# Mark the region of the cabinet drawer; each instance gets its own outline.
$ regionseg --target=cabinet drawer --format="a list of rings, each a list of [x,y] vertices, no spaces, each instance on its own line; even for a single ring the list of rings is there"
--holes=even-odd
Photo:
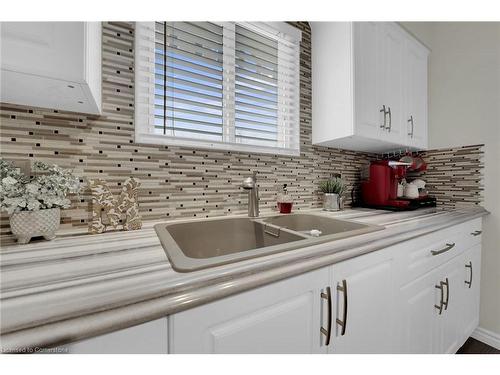
[[[481,235],[477,234],[481,229],[481,219],[475,219],[422,237],[409,242],[403,251],[404,253],[401,259],[401,270],[400,285],[403,285],[413,280],[459,255],[477,244],[481,242]],[[471,234],[476,232],[476,235]]]
[[[482,237],[482,218],[478,218],[462,224],[463,228],[463,232],[465,239],[464,238],[466,248],[468,249],[473,247],[481,243]]]

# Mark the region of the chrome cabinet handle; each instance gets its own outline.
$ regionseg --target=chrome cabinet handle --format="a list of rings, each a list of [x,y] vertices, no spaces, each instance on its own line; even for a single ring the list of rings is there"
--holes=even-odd
[[[440,304],[438,305],[434,305],[435,308],[438,309],[439,313],[440,316],[442,313],[444,301],[444,288],[443,283],[441,280],[439,285],[435,285],[435,288],[440,289],[441,293]]]
[[[379,112],[382,113],[383,113],[383,124],[379,126],[381,127],[379,128],[386,129],[386,116],[387,114],[386,107],[387,106],[383,105]]]
[[[448,278],[445,278],[446,281],[442,283],[444,287],[445,285],[446,287],[446,300],[447,301],[443,302],[444,310],[447,310],[448,306],[449,298],[450,295],[449,282]]]
[[[347,292],[347,284],[346,279],[342,280],[342,286],[338,285],[337,286],[337,291],[342,292],[343,292],[343,301],[344,303],[343,316],[342,320],[338,319],[337,317],[336,322],[336,323],[341,326],[341,336],[345,335],[346,330],[348,301]]]
[[[480,230],[476,230],[478,231],[475,231],[471,233],[470,234],[474,236],[477,236],[481,234],[483,232]]]
[[[320,332],[326,336],[325,346],[326,345],[327,347],[330,343],[331,334],[332,312],[331,287],[326,287],[326,293],[321,292],[323,293],[320,294],[321,298],[327,300],[328,312],[327,321],[327,328],[322,327],[320,328]]]
[[[454,247],[455,245],[455,243],[451,243],[451,244],[446,243],[446,247],[440,250],[432,250],[431,253],[433,256],[441,254],[448,251]]]
[[[408,121],[411,125],[411,132],[407,134],[412,137],[410,138],[413,138],[414,132],[414,122],[413,117],[411,114],[410,119],[408,119]]]
[[[465,266],[466,268],[470,268],[470,277],[469,281],[465,281],[465,284],[468,285],[468,288],[471,288],[472,284],[473,276],[473,270],[472,263],[470,260],[468,265],[467,263]]]
[[[388,112],[387,112],[389,119],[389,125],[386,129],[390,132],[391,131],[392,123],[392,116],[391,109],[392,108],[388,107]]]

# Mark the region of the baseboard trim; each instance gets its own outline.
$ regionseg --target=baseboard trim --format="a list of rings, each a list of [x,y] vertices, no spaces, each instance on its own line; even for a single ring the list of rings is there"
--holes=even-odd
[[[471,337],[495,348],[500,351],[500,334],[490,331],[480,327],[479,327],[475,329],[471,335]]]

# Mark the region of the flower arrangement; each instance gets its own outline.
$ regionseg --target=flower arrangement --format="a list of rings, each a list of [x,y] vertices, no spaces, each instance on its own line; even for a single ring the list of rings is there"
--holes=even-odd
[[[331,178],[325,181],[320,182],[319,187],[320,191],[321,191],[326,194],[337,194],[340,196],[344,194],[347,189],[347,185],[341,178],[337,177],[333,178]]]
[[[81,188],[79,178],[72,174],[70,170],[61,168],[56,165],[51,165],[38,161],[34,162],[32,170],[36,174],[31,177],[25,175],[11,163],[4,160],[0,159],[0,203],[1,209],[11,214],[16,212],[25,211],[35,211],[53,208],[68,208],[71,202],[66,196],[70,193],[79,193]]]

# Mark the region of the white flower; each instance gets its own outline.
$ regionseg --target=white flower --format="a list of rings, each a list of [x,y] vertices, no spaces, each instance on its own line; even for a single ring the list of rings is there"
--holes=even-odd
[[[11,198],[6,197],[2,203],[2,207],[4,207],[10,215],[13,212],[20,211],[23,203],[24,202],[23,198],[19,197]]]
[[[26,185],[25,184],[26,191],[31,194],[37,194],[39,190],[40,186],[38,184],[30,183]]]
[[[28,201],[27,208],[30,211],[35,211],[39,210],[40,206],[40,202],[39,201],[34,199],[31,199]]]
[[[35,162],[33,170],[40,173],[31,178],[22,174],[13,164],[5,161],[0,158],[0,205],[2,209],[10,213],[20,211],[33,211],[55,207],[66,208],[70,206],[71,201],[65,197],[70,193],[78,193],[81,188],[79,178],[72,174],[70,170],[63,169],[55,165],[51,165],[40,162]]]
[[[13,185],[17,184],[18,181],[12,177],[9,176],[2,179],[2,184],[9,185]]]

